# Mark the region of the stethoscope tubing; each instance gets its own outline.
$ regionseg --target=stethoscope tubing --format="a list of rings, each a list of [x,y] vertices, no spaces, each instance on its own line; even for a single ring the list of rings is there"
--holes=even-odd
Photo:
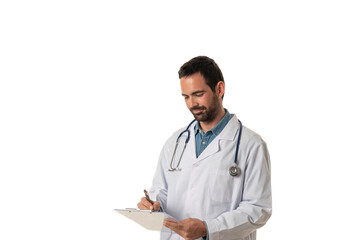
[[[239,147],[241,138],[242,130],[242,124],[240,120],[238,120],[240,126],[239,129],[237,142],[235,155],[234,164],[237,164],[237,162]]]
[[[185,130],[180,133],[176,141],[176,145],[178,143],[180,138],[184,133],[188,132],[188,133],[185,143],[189,143],[188,142],[190,138],[190,132],[189,130],[190,126],[197,120],[193,119],[195,120],[192,120],[190,124],[189,124]]]
[[[189,129],[190,127],[196,120],[194,119],[187,127],[185,130],[180,133],[176,141],[175,149],[174,150],[170,164],[170,168],[167,170],[171,172],[178,170],[178,171],[182,170],[179,167],[181,161],[188,142],[189,142],[190,138],[190,133]],[[238,120],[239,124],[239,128],[238,137],[236,145],[236,148],[234,161],[234,165],[230,167],[230,175],[232,176],[236,176],[240,174],[240,171],[237,164],[238,155],[241,137],[242,131],[243,126],[240,120]],[[179,142],[179,140],[184,133],[186,133],[187,131],[187,137],[185,141],[185,144],[183,148],[178,162],[176,167],[175,168],[171,165],[173,165],[173,161],[176,153]]]

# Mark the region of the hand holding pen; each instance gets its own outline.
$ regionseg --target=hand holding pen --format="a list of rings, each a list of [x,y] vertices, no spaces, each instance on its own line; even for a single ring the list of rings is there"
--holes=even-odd
[[[144,189],[145,197],[141,198],[141,200],[137,205],[137,206],[139,209],[148,210],[159,211],[160,209],[160,203],[155,201],[152,201],[149,196],[148,192],[145,190]]]

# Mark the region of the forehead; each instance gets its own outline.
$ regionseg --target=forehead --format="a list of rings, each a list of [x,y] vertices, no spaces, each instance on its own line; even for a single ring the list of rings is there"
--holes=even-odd
[[[192,75],[186,77],[182,77],[180,80],[181,88],[183,93],[184,93],[202,90],[206,90],[210,89],[208,85],[207,85],[203,76],[199,72]]]

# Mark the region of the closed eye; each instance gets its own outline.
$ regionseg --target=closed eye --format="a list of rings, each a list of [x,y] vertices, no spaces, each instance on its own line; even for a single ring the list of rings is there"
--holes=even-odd
[[[204,95],[205,91],[203,90],[199,90],[201,91],[196,91],[191,94],[193,96],[200,97]]]
[[[196,97],[201,97],[203,96],[205,92],[204,90],[199,90],[201,91],[196,91],[191,93],[190,95]],[[183,94],[181,95],[185,98],[183,99],[189,99],[189,96],[185,94]]]

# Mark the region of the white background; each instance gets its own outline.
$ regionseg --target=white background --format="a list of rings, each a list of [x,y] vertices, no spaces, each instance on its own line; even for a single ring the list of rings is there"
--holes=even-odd
[[[15,1],[0,2],[0,239],[158,239],[159,233],[145,230],[113,211],[114,208],[134,207],[142,196],[144,188],[150,188],[158,155],[166,139],[177,129],[185,126],[192,118],[181,96],[177,71],[184,62],[198,55],[206,55],[214,59],[223,71],[227,87],[223,105],[239,117],[246,126],[259,133],[268,144],[272,160],[273,216],[266,225],[258,231],[258,239],[353,239],[357,236],[358,210],[358,129],[359,32],[358,1],[321,1],[317,0],[287,1],[104,1]]]

